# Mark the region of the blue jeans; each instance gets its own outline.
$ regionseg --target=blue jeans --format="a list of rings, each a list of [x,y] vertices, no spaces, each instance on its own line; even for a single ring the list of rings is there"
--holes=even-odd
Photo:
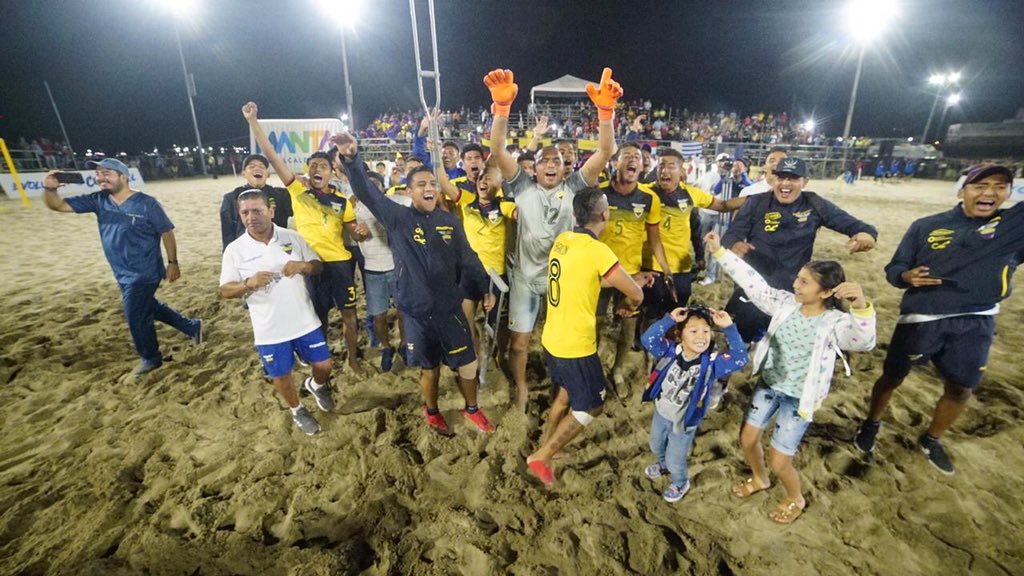
[[[688,484],[688,467],[687,462],[698,426],[682,428],[680,432],[673,432],[673,423],[662,416],[655,409],[651,427],[650,446],[660,465],[670,472],[672,484],[680,488]]]
[[[187,318],[155,298],[155,293],[160,283],[151,284],[120,284],[123,306],[130,333],[137,353],[144,362],[155,364],[162,363],[155,327],[155,320],[169,325],[192,338],[198,329],[198,321]]]

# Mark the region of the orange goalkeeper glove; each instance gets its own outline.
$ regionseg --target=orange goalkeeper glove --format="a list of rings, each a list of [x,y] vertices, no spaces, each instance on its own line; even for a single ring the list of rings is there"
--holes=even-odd
[[[614,116],[614,112],[617,101],[622,95],[623,91],[620,85],[611,78],[613,71],[609,68],[604,68],[599,88],[589,83],[586,86],[588,95],[597,108],[599,120],[612,120]]]
[[[513,71],[506,69],[495,69],[487,74],[484,78],[484,82],[490,91],[492,98],[492,113],[497,116],[508,117],[511,105],[517,95],[518,87],[514,82]]]

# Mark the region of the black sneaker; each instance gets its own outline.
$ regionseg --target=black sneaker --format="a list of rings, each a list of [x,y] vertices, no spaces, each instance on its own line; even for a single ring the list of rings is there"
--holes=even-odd
[[[863,421],[858,430],[853,442],[856,448],[861,452],[867,454],[872,453],[875,445],[877,435],[880,429],[881,423],[868,420]]]
[[[954,468],[951,459],[941,444],[938,439],[932,438],[924,433],[918,440],[918,445],[926,455],[930,463],[938,470],[946,475],[954,475]]]

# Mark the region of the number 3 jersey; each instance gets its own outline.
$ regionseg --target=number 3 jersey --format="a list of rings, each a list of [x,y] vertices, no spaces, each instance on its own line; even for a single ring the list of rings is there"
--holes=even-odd
[[[543,346],[551,355],[561,358],[580,358],[595,354],[597,350],[596,331],[596,310],[602,279],[606,278],[619,267],[619,262],[612,250],[587,229],[577,228],[557,236],[550,253],[548,262],[547,317],[541,340]]]

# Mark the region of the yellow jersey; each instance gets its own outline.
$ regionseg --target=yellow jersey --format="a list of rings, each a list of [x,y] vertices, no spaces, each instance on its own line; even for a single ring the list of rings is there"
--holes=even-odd
[[[475,193],[463,190],[459,198],[458,205],[460,209],[456,213],[461,217],[468,242],[481,261],[485,270],[493,268],[500,276],[506,273],[506,242],[509,220],[516,217],[516,207],[514,202],[497,198],[486,204],[482,204]]]
[[[690,220],[693,207],[708,208],[715,198],[700,188],[680,184],[676,189],[668,193],[663,192],[657,185],[652,186],[662,205],[662,218],[659,228],[662,245],[672,274],[690,272],[693,264]],[[645,243],[643,251],[643,269],[662,272],[661,266],[656,260],[649,245]]]
[[[627,273],[631,275],[637,274],[641,269],[643,247],[647,238],[646,225],[659,225],[661,218],[661,202],[649,185],[637,184],[629,194],[620,194],[611,187],[611,182],[604,182],[598,186],[605,192],[609,205],[610,219],[599,240],[611,248]]]
[[[577,228],[572,231],[563,232],[556,238],[550,253],[548,262],[547,317],[542,334],[542,346],[552,355],[561,358],[579,358],[591,355],[597,352],[596,311],[602,279],[606,278],[619,267],[619,261],[609,247],[600,241],[587,229]]]
[[[352,255],[346,248],[342,239],[342,230],[345,223],[354,222],[356,218],[352,204],[336,189],[330,188],[328,193],[317,194],[307,189],[297,177],[287,188],[292,200],[293,213],[297,231],[314,250],[322,261],[327,262],[346,261],[351,259]]]

